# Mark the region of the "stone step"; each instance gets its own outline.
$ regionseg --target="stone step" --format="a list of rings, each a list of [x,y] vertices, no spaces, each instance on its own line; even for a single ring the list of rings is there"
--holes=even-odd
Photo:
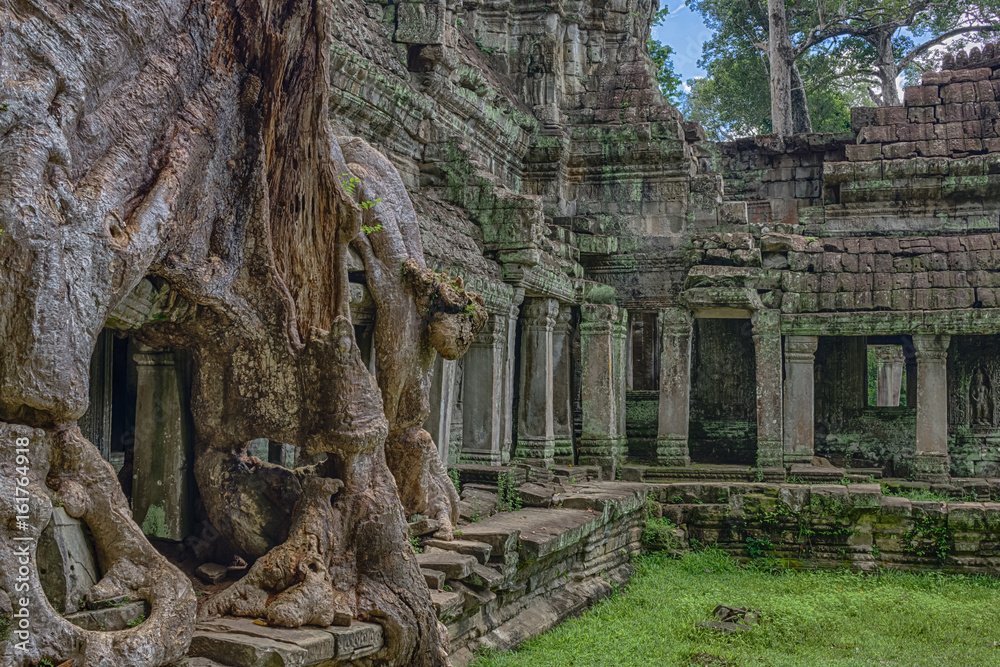
[[[426,568],[421,568],[421,572],[424,577],[429,589],[434,590],[442,590],[446,577],[445,573],[440,571]]]
[[[462,594],[450,591],[431,591],[430,594],[432,605],[439,619],[442,620],[453,617],[462,612],[464,605],[464,597]]]
[[[557,477],[577,483],[588,481],[600,481],[602,474],[600,466],[563,466],[557,465],[550,468],[551,472]]]
[[[425,552],[417,555],[417,561],[421,568],[425,568],[442,572],[450,579],[464,579],[470,575],[474,564],[478,564],[477,557],[433,548],[428,548]]]
[[[785,469],[779,467],[758,469],[754,467],[731,465],[694,465],[690,466],[622,466],[622,481],[639,482],[688,481],[781,482],[785,481]]]
[[[458,471],[461,484],[485,484],[496,486],[499,475],[506,474],[516,486],[527,482],[525,468],[512,466],[494,466],[475,464],[460,464],[453,467]]]
[[[473,556],[481,563],[486,563],[489,559],[492,549],[491,544],[476,541],[457,539],[450,541],[435,539],[429,539],[424,542],[424,546]]]
[[[505,577],[497,570],[484,564],[477,564],[472,568],[472,572],[467,581],[474,585],[485,585],[486,587],[493,588],[502,585]],[[478,583],[477,578],[482,581],[482,584]]]
[[[248,619],[220,618],[198,623],[188,654],[188,659],[205,659],[215,662],[201,663],[206,665],[219,664],[231,667],[270,667],[277,664],[286,667],[307,667],[335,660],[348,661],[371,655],[382,647],[383,639],[381,625],[357,622],[348,627],[306,627],[294,629],[261,626]]]

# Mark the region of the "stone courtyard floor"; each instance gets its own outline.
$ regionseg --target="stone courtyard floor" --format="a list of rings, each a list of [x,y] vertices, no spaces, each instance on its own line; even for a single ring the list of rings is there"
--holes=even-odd
[[[975,666],[1000,665],[1000,580],[986,577],[904,573],[884,570],[871,576],[847,571],[781,571],[773,560],[760,560],[741,566],[736,560],[712,548],[673,558],[662,552],[644,556],[631,585],[589,611],[524,644],[520,650],[483,656],[473,667],[630,667],[712,665],[719,667],[886,666],[906,667]],[[719,604],[759,610],[759,621],[746,630],[730,632],[695,624],[714,621],[713,611]]]

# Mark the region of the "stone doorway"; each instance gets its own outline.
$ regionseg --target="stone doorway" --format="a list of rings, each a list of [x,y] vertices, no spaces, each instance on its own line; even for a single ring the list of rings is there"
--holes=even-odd
[[[756,357],[753,339],[753,327],[750,319],[726,319],[700,318],[695,320],[692,354],[692,368],[689,439],[690,456],[693,463],[756,465],[757,457]]]

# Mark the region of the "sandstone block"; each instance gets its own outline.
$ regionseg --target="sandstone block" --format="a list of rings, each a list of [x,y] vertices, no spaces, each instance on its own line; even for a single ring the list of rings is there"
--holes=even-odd
[[[879,143],[870,143],[866,144],[850,145],[845,147],[846,156],[848,160],[854,162],[879,160],[882,156],[882,145]]]
[[[228,573],[228,567],[215,563],[204,563],[195,570],[195,575],[207,583],[212,584],[219,583],[225,579]]]
[[[908,107],[917,106],[932,106],[940,103],[939,91],[939,87],[934,85],[926,86],[907,86],[904,90],[904,106]]]

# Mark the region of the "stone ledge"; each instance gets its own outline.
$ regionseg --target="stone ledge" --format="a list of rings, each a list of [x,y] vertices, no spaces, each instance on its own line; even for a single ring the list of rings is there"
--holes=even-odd
[[[132,623],[148,615],[150,610],[148,604],[142,600],[101,609],[84,611],[66,615],[66,620],[84,629],[94,631],[116,631],[125,629]]]
[[[376,624],[355,622],[349,627],[332,627],[322,628],[305,627],[295,629],[260,626],[247,619],[220,618],[201,622],[197,625],[188,654],[189,659],[206,659],[231,667],[271,667],[278,664],[284,667],[307,667],[335,661],[349,662],[373,654],[381,648],[383,643],[382,628]]]

